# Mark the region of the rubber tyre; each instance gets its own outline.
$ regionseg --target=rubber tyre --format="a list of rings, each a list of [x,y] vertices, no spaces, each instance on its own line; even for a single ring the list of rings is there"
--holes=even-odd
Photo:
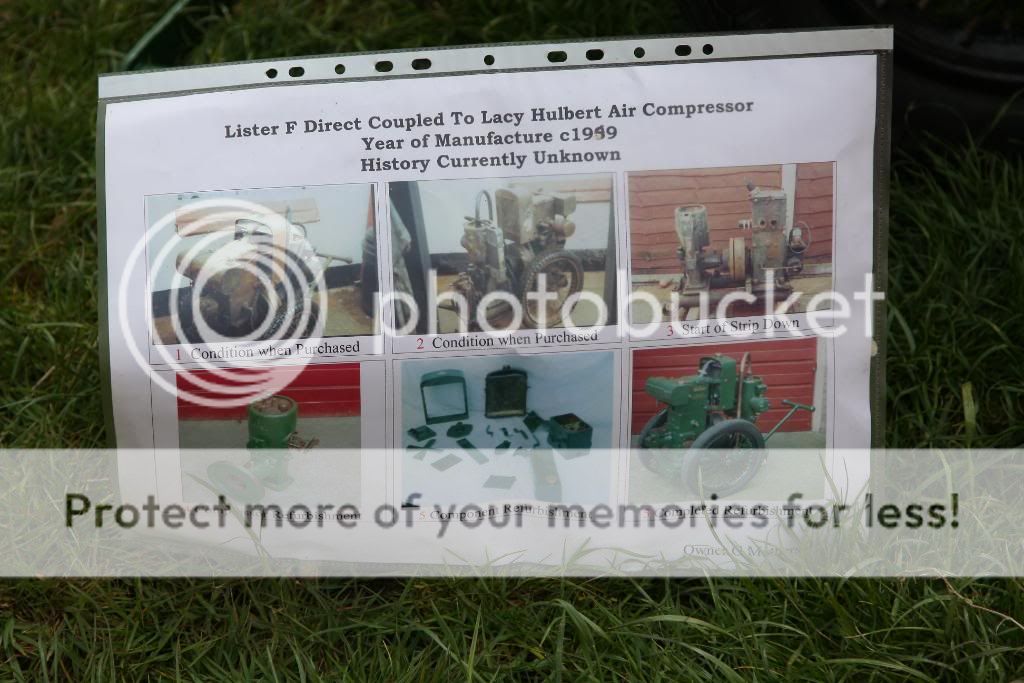
[[[691,447],[695,451],[702,449],[714,450],[719,449],[734,451],[729,446],[719,445],[730,436],[739,437],[746,441],[749,460],[737,476],[729,481],[718,485],[711,491],[705,483],[705,491],[700,490],[702,464],[714,454],[693,452],[689,453],[684,457],[681,469],[681,480],[692,492],[707,495],[714,493],[720,497],[729,495],[745,488],[758,472],[764,459],[763,450],[765,446],[764,438],[759,429],[751,422],[740,419],[731,419],[719,423],[707,429],[695,439]]]
[[[572,281],[567,298],[580,292],[582,288],[584,275],[583,264],[580,258],[571,252],[564,250],[559,250],[544,254],[533,260],[526,269],[518,295],[523,307],[523,326],[530,328],[538,328],[538,322],[529,310],[527,294],[535,289],[533,285],[535,278],[554,264],[562,262]],[[556,314],[545,321],[548,328],[556,326],[562,322],[560,309]]]
[[[677,458],[670,457],[670,453],[658,448],[648,448],[644,446],[646,440],[650,433],[664,425],[667,419],[669,409],[663,408],[648,420],[640,432],[638,444],[638,459],[645,468],[653,473],[663,476],[674,478],[679,475],[680,465]]]

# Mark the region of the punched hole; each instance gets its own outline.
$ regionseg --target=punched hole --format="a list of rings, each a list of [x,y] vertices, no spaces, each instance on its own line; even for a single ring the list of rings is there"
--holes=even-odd
[[[338,64],[337,63],[334,69],[335,73],[340,75],[345,73],[345,68],[344,64]]]
[[[278,73],[276,69],[272,68],[266,71],[266,75],[269,79],[273,79],[277,77]]]
[[[603,59],[604,54],[603,50],[599,49],[591,49],[586,51],[586,58],[591,61],[598,61]]]
[[[675,54],[682,57],[691,55],[692,50],[689,45],[681,44],[676,46],[675,50]]]
[[[296,66],[290,68],[288,72],[289,76],[294,77],[300,77],[304,75],[304,68],[300,66]]]
[[[702,52],[706,55],[710,55],[713,53],[714,49],[712,45],[710,44],[704,44],[702,50]]]
[[[566,52],[562,51],[552,51],[547,54],[547,58],[549,62],[555,63],[559,63],[567,61],[567,56]]]
[[[426,58],[418,58],[413,60],[411,64],[414,70],[422,70],[429,69],[432,64],[430,59]]]
[[[634,56],[639,59],[639,58],[643,58],[645,56],[645,52],[644,48],[640,47],[637,47],[634,51]]]
[[[384,60],[376,62],[375,67],[376,71],[381,72],[390,72],[393,68],[393,64],[391,61]]]
[[[491,55],[486,55],[484,58],[484,63],[489,66],[494,64],[495,60],[495,58]]]

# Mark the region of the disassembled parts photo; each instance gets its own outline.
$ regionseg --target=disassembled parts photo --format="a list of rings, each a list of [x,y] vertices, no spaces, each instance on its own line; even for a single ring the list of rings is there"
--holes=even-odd
[[[593,440],[593,427],[575,413],[568,413],[545,419],[527,407],[528,375],[524,370],[505,365],[499,369],[489,372],[484,379],[484,417],[488,420],[522,419],[519,426],[496,426],[485,422],[483,432],[492,440],[493,450],[486,453],[495,456],[495,463],[511,463],[505,458],[496,458],[513,448],[512,454],[531,458],[530,465],[534,475],[535,495],[540,500],[556,502],[561,500],[561,483],[553,451],[540,451],[541,442],[537,433],[541,428],[546,428],[549,445],[558,449],[560,457],[566,460],[587,455]],[[466,379],[461,371],[452,369],[429,372],[420,377],[420,390],[426,424],[452,422],[445,433],[470,459],[481,465],[491,462],[488,456],[466,437],[474,430],[474,421],[479,419],[478,408],[470,418]],[[433,428],[424,425],[406,430],[417,443],[429,439],[425,445],[411,444],[407,446],[414,460],[422,460],[437,440]],[[484,484],[484,488],[509,489],[516,480],[514,476],[495,474]],[[448,470],[464,460],[458,456],[447,453],[429,465],[440,471]]]

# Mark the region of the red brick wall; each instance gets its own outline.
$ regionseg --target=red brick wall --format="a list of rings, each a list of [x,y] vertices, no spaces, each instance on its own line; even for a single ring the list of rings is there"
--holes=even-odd
[[[747,180],[761,187],[778,188],[782,183],[782,165],[756,166],[629,173],[630,232],[632,273],[637,274],[676,274],[681,270],[676,253],[678,242],[675,232],[675,208],[688,204],[702,204],[707,206],[711,247],[724,250],[730,238],[749,235],[737,227],[739,220],[749,218],[751,208],[746,187]],[[797,164],[797,182],[794,214],[795,220],[804,220],[815,230],[808,261],[831,262],[832,202],[831,163]]]
[[[816,348],[818,343],[814,337],[734,344],[711,344],[695,346],[649,349],[634,352],[632,388],[632,435],[639,434],[646,422],[662,407],[643,390],[648,377],[682,377],[696,374],[699,358],[719,352],[734,357],[738,365],[744,352],[749,352],[754,374],[762,377],[768,388],[767,395],[772,407],[759,416],[757,425],[765,433],[779,421],[790,408],[780,402],[786,399],[813,406],[815,377],[817,366]],[[812,414],[806,411],[798,411],[779,431],[802,432],[811,430]]]
[[[326,417],[355,416],[360,414],[360,369],[358,363],[338,364],[309,364],[278,393],[289,397],[299,403],[299,417]],[[179,394],[177,401],[179,420],[224,420],[245,419],[247,415],[245,406],[226,408],[211,407],[191,402]],[[179,390],[188,391],[202,397],[215,399],[219,396],[228,396],[213,389],[200,388],[183,373],[176,377]],[[239,383],[218,377],[209,371],[196,371],[191,374],[210,383],[229,386]]]

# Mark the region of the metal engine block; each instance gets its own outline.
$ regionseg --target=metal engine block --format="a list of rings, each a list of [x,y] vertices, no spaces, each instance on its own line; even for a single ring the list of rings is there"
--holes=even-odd
[[[677,251],[684,273],[678,289],[681,293],[679,302],[680,308],[688,309],[699,305],[702,292],[711,304],[721,300],[730,289],[742,288],[760,299],[770,285],[779,296],[788,295],[792,290],[788,277],[801,272],[804,252],[809,243],[809,227],[804,224],[787,227],[786,194],[783,190],[759,188],[747,183],[748,197],[751,203],[751,217],[738,221],[738,227],[750,236],[730,238],[724,250],[712,249],[706,207],[702,205],[688,205],[677,207],[675,214],[675,227],[680,246]]]

